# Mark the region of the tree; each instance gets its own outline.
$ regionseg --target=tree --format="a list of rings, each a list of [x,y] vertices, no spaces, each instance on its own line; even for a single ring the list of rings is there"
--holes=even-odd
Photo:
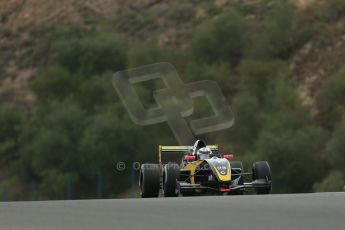
[[[331,168],[335,168],[337,169],[345,174],[345,167],[344,169],[345,160],[345,116],[340,123],[337,126],[330,139],[327,143],[327,149],[326,147],[327,153],[327,158],[333,167]]]
[[[54,101],[49,101],[49,103],[40,105],[36,110],[29,121],[24,128],[20,138],[21,150],[21,160],[23,164],[24,175],[29,179],[36,178],[41,179],[45,182],[45,177],[49,175],[51,181],[51,175],[58,175],[55,173],[49,173],[55,170],[62,173],[73,173],[78,174],[81,164],[79,160],[80,156],[78,149],[79,142],[85,126],[86,117],[84,112],[76,103],[69,99],[60,102]]]
[[[247,47],[246,52],[249,57],[257,59],[268,59],[272,58],[285,59],[289,58],[296,45],[295,43],[294,26],[294,16],[296,7],[288,1],[273,2],[273,7],[267,14],[266,19],[256,26],[260,29],[254,30],[253,28],[253,33],[251,37],[250,45]]]
[[[322,150],[324,149],[325,135],[323,131],[320,127],[310,126],[301,127],[296,130],[292,130],[288,127],[282,126],[279,132],[274,132],[265,130],[261,132],[256,144],[257,146],[258,155],[257,160],[259,160],[259,156],[263,159],[268,160],[271,166],[275,192],[282,192],[286,193],[295,192],[310,192],[312,189],[313,183],[321,178],[326,171],[325,168],[325,161],[322,156]]]
[[[143,44],[139,43],[139,44],[133,46],[130,50],[128,54],[128,67],[133,68],[144,65],[147,65],[160,62],[165,62],[174,63],[175,60],[176,62],[176,55],[172,49],[157,46],[156,44],[151,43],[147,44]]]
[[[223,14],[206,23],[198,30],[193,38],[191,48],[192,55],[194,59],[201,62],[212,63],[222,60],[231,62],[235,66],[241,59],[246,42],[246,37],[245,35],[248,28],[247,22],[243,15],[233,9],[229,9]]]
[[[59,66],[53,66],[39,71],[37,77],[31,82],[30,86],[33,91],[38,98],[40,102],[46,102],[50,100],[62,100],[66,98],[78,94],[79,84],[81,84],[81,80],[79,76],[73,75],[69,73],[66,69]]]
[[[91,119],[89,124],[84,133],[79,147],[80,155],[79,161],[81,165],[79,172],[84,181],[83,180],[86,191],[97,172],[103,172],[105,184],[105,191],[108,195],[122,191],[129,185],[129,173],[132,169],[132,163],[146,157],[144,155],[147,151],[144,146],[145,142],[145,135],[140,128],[127,119],[118,119],[116,110],[109,108],[102,111]],[[123,162],[127,163],[125,171],[116,171],[116,164],[119,162]]]
[[[267,91],[271,86],[272,82],[275,82],[276,79],[283,75],[288,75],[289,73],[287,65],[282,61],[276,59],[274,60],[256,60],[244,59],[240,64],[237,69],[238,74],[240,75],[239,90],[241,92],[246,92],[246,94],[252,95],[258,99],[260,104],[264,102]]]
[[[18,152],[19,145],[18,140],[20,135],[22,131],[23,125],[25,121],[23,114],[23,112],[19,109],[13,106],[9,105],[1,105],[0,108],[0,164],[3,167],[9,166],[6,164],[12,163],[14,160],[18,160],[19,155]]]
[[[322,181],[314,184],[313,189],[316,192],[340,192],[345,190],[345,178],[344,173],[336,170],[332,170]]]
[[[56,59],[57,63],[66,68],[73,73],[80,73],[84,77],[91,76],[97,74],[101,74],[107,71],[113,71],[125,69],[126,65],[126,57],[125,46],[121,40],[113,36],[100,35],[98,36],[81,39],[74,39],[61,42],[57,44],[57,57]]]
[[[109,106],[109,105],[114,106],[114,102],[118,100],[118,96],[116,92],[111,83],[112,79],[112,74],[105,74],[101,76],[93,76],[86,80],[82,82],[78,88],[78,93],[75,97],[80,105],[83,109],[87,110],[87,112],[92,114],[104,107]]]
[[[342,69],[335,74],[331,76],[325,81],[320,90],[318,96],[319,105],[321,112],[321,117],[324,124],[328,127],[333,128],[335,124],[340,121],[345,112],[345,69]]]
[[[325,168],[327,168],[327,164],[323,156],[326,141],[328,137],[326,132],[320,127],[312,123],[312,120],[306,109],[300,105],[293,86],[286,76],[282,76],[271,83],[272,87],[268,90],[265,105],[262,123],[262,129],[256,142],[256,152],[258,155],[257,159],[267,159],[270,163],[272,168],[273,180],[276,185],[274,187],[276,192],[308,192],[312,190],[313,183],[321,178],[325,172]]]

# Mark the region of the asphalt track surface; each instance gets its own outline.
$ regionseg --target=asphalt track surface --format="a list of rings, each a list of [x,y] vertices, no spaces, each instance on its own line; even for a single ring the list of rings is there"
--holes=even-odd
[[[274,230],[317,229],[327,230],[332,229],[345,229],[345,193],[317,193],[311,194],[267,195],[193,197],[134,199],[85,200],[65,201],[10,202],[0,202],[0,230],[47,230],[51,229],[96,230],[111,230],[160,229],[164,230],[177,229],[199,230],[210,229],[243,229],[247,230],[256,229]]]

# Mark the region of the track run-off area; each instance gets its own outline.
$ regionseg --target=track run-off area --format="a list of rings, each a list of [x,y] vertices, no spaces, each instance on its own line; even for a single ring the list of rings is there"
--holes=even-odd
[[[0,230],[48,230],[52,229],[91,230],[133,230],[137,229],[146,230],[156,229],[169,230],[186,229],[190,230],[219,229],[243,229],[247,230],[256,229],[272,230],[311,229],[316,230],[345,229],[345,193],[312,193],[310,194],[288,194],[266,195],[220,196],[183,197],[169,198],[153,198],[86,200],[56,201],[10,202],[0,202]]]

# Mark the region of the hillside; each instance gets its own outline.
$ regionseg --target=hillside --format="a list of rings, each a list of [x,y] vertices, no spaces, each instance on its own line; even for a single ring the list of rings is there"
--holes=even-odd
[[[213,3],[196,2],[188,3],[182,0],[175,1],[153,0],[140,0],[132,1],[110,0],[89,0],[85,1],[71,0],[54,1],[38,0],[0,0],[0,46],[1,50],[0,57],[0,94],[3,102],[7,100],[16,101],[20,104],[31,104],[34,99],[26,89],[26,82],[31,79],[36,70],[35,63],[30,66],[21,66],[18,62],[26,51],[31,48],[30,42],[35,38],[30,38],[29,32],[37,28],[63,24],[79,26],[83,27],[87,23],[95,18],[113,23],[120,33],[126,33],[133,37],[144,37],[144,40],[148,41],[152,40],[162,45],[169,44],[182,46],[186,46],[186,39],[193,33],[195,22],[190,21],[196,19],[201,21],[208,16],[206,11],[213,7]],[[215,4],[225,4],[225,1],[216,1]]]
[[[123,1],[115,0],[88,0],[84,1],[72,0],[53,1],[37,0],[0,0],[0,31],[2,31],[0,39],[1,54],[0,59],[0,69],[1,73],[0,94],[7,99],[16,101],[20,104],[31,104],[35,98],[25,89],[27,81],[31,79],[36,69],[35,66],[25,67],[18,66],[17,61],[28,47],[28,32],[36,27],[58,24],[66,24],[83,25],[92,18],[103,18],[108,21],[114,22],[121,32],[126,32],[134,36],[144,37],[145,41],[156,41],[162,46],[169,45],[183,47],[188,46],[188,41],[196,26],[206,19],[217,15],[217,7],[225,7],[230,3],[225,0],[219,0],[212,3],[205,3],[205,1],[196,1],[188,3],[184,1],[144,0]],[[315,92],[325,78],[338,70],[345,61],[345,42],[344,20],[329,23],[324,33],[318,34],[296,52],[290,60],[290,67],[294,74],[294,78],[299,84],[301,99],[308,105],[312,105],[314,100]],[[131,17],[131,13],[142,15],[149,11],[148,15],[140,16],[135,20],[142,20],[139,25],[135,25],[136,29],[131,28],[130,22],[126,22],[126,17]],[[321,4],[312,0],[295,0],[296,5],[303,11],[311,5]],[[259,13],[258,1],[248,0],[244,3]]]
[[[0,179],[9,191],[8,199],[24,200],[29,199],[34,185],[39,195],[37,199],[64,199],[66,192],[66,183],[73,183],[74,192],[73,198],[95,198],[96,179],[103,176],[104,186],[104,197],[128,196],[127,191],[135,177],[132,170],[114,171],[115,162],[151,162],[156,160],[154,152],[158,144],[172,144],[176,142],[167,124],[163,123],[150,126],[139,126],[133,123],[111,84],[111,76],[114,71],[165,61],[174,63],[184,82],[204,80],[214,80],[220,85],[235,114],[235,125],[229,129],[197,136],[211,143],[218,143],[224,152],[237,154],[248,169],[255,160],[269,160],[274,177],[274,192],[279,193],[322,191],[341,191],[345,183],[344,158],[345,144],[345,0],[297,0],[293,1],[229,0],[210,1],[206,0],[135,0],[131,1],[111,0],[63,0],[59,1],[43,0],[0,0]],[[146,109],[156,105],[151,91],[162,87],[162,81],[153,81],[134,86]],[[186,121],[208,116],[211,108],[203,99],[197,98],[194,102],[195,111]]]

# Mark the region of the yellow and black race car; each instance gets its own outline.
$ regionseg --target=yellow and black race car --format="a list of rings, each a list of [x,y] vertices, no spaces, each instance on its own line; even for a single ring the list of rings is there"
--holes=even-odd
[[[233,155],[223,155],[219,153],[217,145],[206,145],[204,141],[198,139],[193,146],[159,146],[159,164],[143,164],[140,171],[139,182],[141,197],[158,197],[161,189],[164,197],[172,197],[180,195],[187,196],[195,195],[214,194],[240,195],[252,188],[258,194],[267,194],[271,192],[272,185],[271,176],[271,171],[267,161],[261,161],[253,163],[252,172],[244,172],[242,162],[240,161],[233,161]],[[171,162],[164,164],[162,158],[166,153],[183,154],[181,165]],[[252,180],[247,182],[248,176],[252,176]]]

